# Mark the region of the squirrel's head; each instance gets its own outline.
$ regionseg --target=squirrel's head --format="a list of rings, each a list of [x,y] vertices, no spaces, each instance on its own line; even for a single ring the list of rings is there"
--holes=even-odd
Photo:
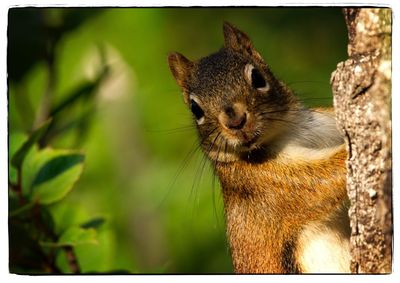
[[[228,23],[224,23],[223,27],[224,35],[224,47],[219,51],[197,61],[191,61],[179,53],[173,53],[168,56],[169,66],[174,77],[183,92],[184,100],[192,112],[200,135],[202,148],[213,161],[226,162],[249,158],[252,152],[261,150],[282,133],[287,130],[294,118],[293,109],[297,107],[297,100],[290,90],[274,77],[269,68],[260,55],[254,48],[248,36]]]

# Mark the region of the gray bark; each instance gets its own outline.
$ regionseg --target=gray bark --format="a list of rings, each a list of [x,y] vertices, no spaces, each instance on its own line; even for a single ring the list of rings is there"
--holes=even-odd
[[[391,176],[392,172],[391,149],[391,38],[392,13],[390,9],[382,8],[351,8],[343,10],[348,30],[348,60],[339,63],[332,75],[331,82],[334,95],[334,104],[338,125],[345,137],[349,156],[347,162],[347,189],[351,204],[349,212],[351,223],[351,252],[352,256],[351,271],[355,273],[390,273],[392,269],[392,189]]]

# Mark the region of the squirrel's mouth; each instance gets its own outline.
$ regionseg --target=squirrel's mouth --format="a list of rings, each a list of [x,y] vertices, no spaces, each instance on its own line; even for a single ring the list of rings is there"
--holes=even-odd
[[[259,138],[257,135],[255,135],[252,137],[247,136],[249,135],[243,134],[243,138],[242,147],[244,147],[246,149],[253,149],[256,145]]]
[[[242,155],[252,151],[258,148],[260,136],[252,132],[247,132],[242,130],[238,130],[234,132],[230,131],[229,133],[222,131],[222,138],[215,138],[216,142],[211,145],[205,145],[204,149],[206,153],[212,160],[220,162],[229,162],[234,161],[240,159]]]
[[[227,143],[232,146],[233,151],[240,153],[244,151],[244,152],[255,149],[256,148],[259,141],[260,135],[253,129],[255,128],[243,128],[245,129],[235,130],[231,130],[223,129],[222,134]]]
[[[260,125],[253,120],[249,115],[247,123],[240,128],[228,127],[221,126],[218,132],[215,132],[213,136],[209,138],[211,145],[207,143],[204,147],[205,152],[212,160],[222,162],[228,162],[240,159],[242,155],[257,149],[261,146],[263,140],[260,129]]]

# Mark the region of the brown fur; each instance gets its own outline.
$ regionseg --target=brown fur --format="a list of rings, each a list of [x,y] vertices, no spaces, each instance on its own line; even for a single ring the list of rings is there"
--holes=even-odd
[[[311,221],[322,219],[340,207],[346,198],[345,183],[345,165],[346,153],[344,149],[327,159],[304,163],[295,162],[291,163],[285,163],[281,161],[271,160],[261,163],[236,162],[226,163],[218,163],[216,169],[222,185],[228,236],[231,247],[235,271],[239,273],[287,273],[282,263],[282,254],[285,243],[295,239],[303,225]]]

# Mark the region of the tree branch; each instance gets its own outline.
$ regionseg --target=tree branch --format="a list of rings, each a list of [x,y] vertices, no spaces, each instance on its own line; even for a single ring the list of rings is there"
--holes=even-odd
[[[336,70],[332,75],[331,82],[334,95],[334,104],[338,125],[346,136],[349,158],[347,162],[347,189],[351,204],[349,212],[352,230],[351,241],[351,249],[352,259],[351,270],[355,273],[391,273],[392,247],[391,156],[391,115],[390,111],[391,91],[391,10],[383,8],[350,8],[343,11],[348,29],[349,42],[348,47],[349,58],[344,62],[339,63]]]

